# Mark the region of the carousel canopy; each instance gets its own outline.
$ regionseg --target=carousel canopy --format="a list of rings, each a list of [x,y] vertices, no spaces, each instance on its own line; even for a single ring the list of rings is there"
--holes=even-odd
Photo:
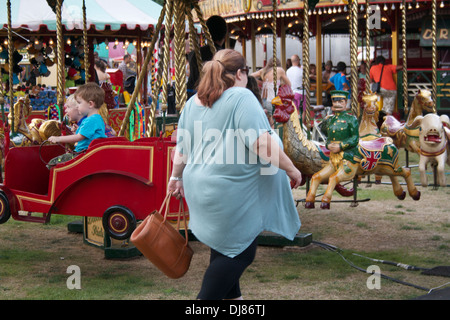
[[[96,30],[103,31],[107,25],[112,30],[118,30],[125,26],[130,30],[138,28],[145,30],[156,24],[162,9],[161,5],[149,0],[90,0],[85,2],[86,6],[87,29],[94,27]],[[26,28],[32,31],[38,31],[42,26],[46,26],[48,30],[52,31],[56,30],[56,15],[46,0],[15,0],[11,2],[11,18],[12,28]],[[82,0],[64,0],[62,10],[62,22],[66,30],[83,29],[83,21]],[[3,27],[7,28],[8,19],[5,0],[2,4],[5,7],[0,10],[0,22]]]

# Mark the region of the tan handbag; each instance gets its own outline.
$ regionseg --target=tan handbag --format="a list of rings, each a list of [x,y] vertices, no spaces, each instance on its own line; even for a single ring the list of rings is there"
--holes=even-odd
[[[130,240],[142,254],[160,270],[169,277],[175,279],[182,277],[188,271],[193,254],[193,251],[189,245],[188,240],[188,232],[184,207],[183,200],[180,201],[180,208],[178,214],[177,228],[175,229],[167,219],[168,210],[171,196],[171,193],[168,193],[159,211],[155,210],[148,216],[141,223],[132,234]],[[185,228],[185,238],[180,234],[179,230],[180,226],[181,212],[183,212],[183,217]],[[164,216],[162,215],[164,206],[166,207]]]

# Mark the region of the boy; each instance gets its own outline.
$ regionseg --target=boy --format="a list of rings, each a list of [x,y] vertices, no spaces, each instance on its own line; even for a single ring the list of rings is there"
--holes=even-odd
[[[93,140],[99,138],[106,138],[105,131],[105,124],[103,119],[99,113],[99,110],[103,103],[104,99],[104,90],[95,83],[87,83],[87,84],[80,86],[74,94],[75,99],[78,105],[78,111],[82,118],[85,117],[76,131],[75,135],[59,136],[52,136],[47,140],[54,143],[76,143],[74,154],[68,153],[53,159],[49,162],[48,166],[52,166],[58,163],[67,161],[72,159],[79,153],[85,151]]]

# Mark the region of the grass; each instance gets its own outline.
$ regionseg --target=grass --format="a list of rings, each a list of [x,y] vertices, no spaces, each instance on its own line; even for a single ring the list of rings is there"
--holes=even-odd
[[[433,189],[421,189],[423,193],[421,200],[416,202],[408,198],[402,201],[396,200],[389,185],[358,186],[358,198],[371,198],[369,202],[360,203],[357,208],[350,208],[348,204],[332,204],[332,210],[306,210],[299,204],[298,209],[302,224],[301,232],[311,232],[314,240],[332,244],[340,248],[340,254],[313,245],[305,248],[290,247],[284,248],[259,246],[254,262],[242,276],[241,286],[246,299],[302,300],[399,300],[410,299],[426,293],[420,290],[383,279],[379,290],[369,290],[367,286],[368,274],[357,270],[353,265],[365,270],[372,265],[378,265],[383,273],[397,279],[429,288],[433,288],[448,282],[448,278],[424,276],[419,273],[379,263],[354,255],[354,253],[373,258],[399,262],[428,268],[440,265],[447,265],[450,258],[450,219],[447,214],[448,205],[441,200],[448,198],[449,190],[445,188]],[[195,252],[189,272],[180,280],[169,279],[142,257],[122,260],[105,259],[103,251],[84,242],[82,235],[67,232],[67,224],[80,218],[53,214],[50,224],[44,225],[11,220],[0,226],[0,300],[188,300],[195,299],[209,258],[209,250],[203,244],[193,241],[191,245]],[[67,273],[68,267],[74,265],[79,266],[81,273],[81,290],[67,288],[67,281],[73,273]],[[294,190],[295,197],[304,196],[305,189]],[[413,169],[414,180],[419,181],[418,169]],[[411,164],[418,160],[417,155],[411,155]]]

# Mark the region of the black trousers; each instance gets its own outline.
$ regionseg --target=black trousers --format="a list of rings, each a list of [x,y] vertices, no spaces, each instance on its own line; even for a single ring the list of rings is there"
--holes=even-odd
[[[197,298],[203,300],[211,300],[232,299],[240,297],[241,295],[239,280],[244,271],[253,261],[255,257],[257,246],[256,238],[251,245],[240,254],[232,258],[226,256],[220,253],[215,250],[211,249],[210,264],[206,271],[203,279],[202,286]]]

